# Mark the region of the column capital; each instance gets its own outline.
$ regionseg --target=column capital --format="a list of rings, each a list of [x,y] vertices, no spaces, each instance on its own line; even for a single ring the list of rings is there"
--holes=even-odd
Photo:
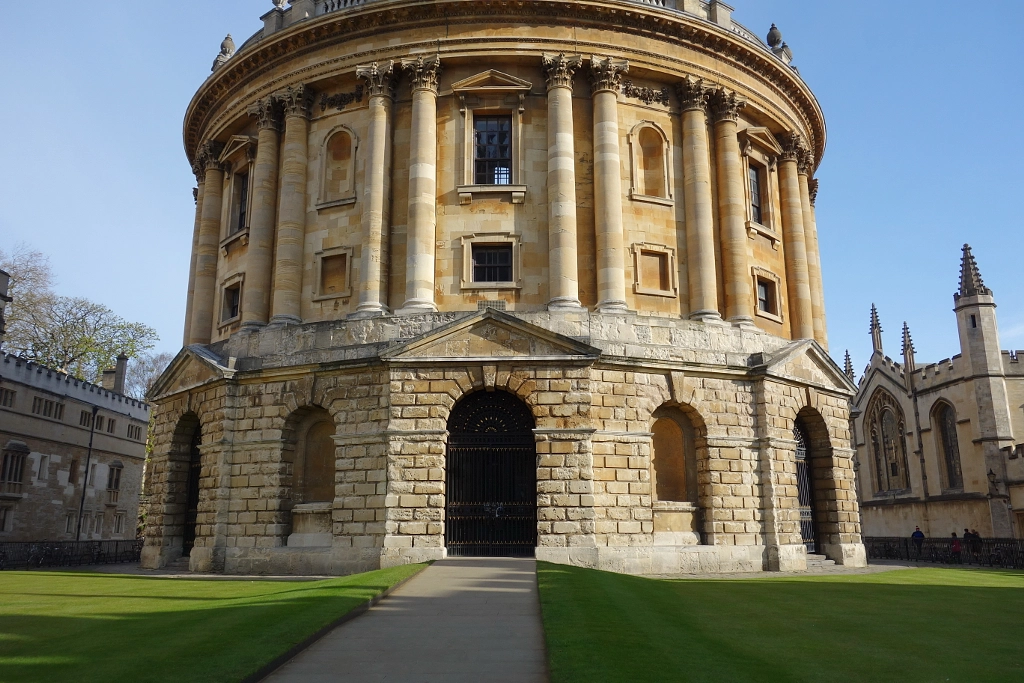
[[[374,62],[368,65],[361,65],[356,67],[356,77],[367,82],[368,96],[383,96],[394,99],[397,82],[395,71],[395,63],[393,59],[382,63]]]
[[[273,98],[280,106],[285,117],[298,116],[309,119],[315,98],[315,93],[308,85],[299,83],[286,88],[273,94]]]
[[[216,141],[207,141],[200,146],[196,162],[202,167],[204,176],[206,171],[211,170],[217,170],[224,171],[224,166],[220,160],[220,154],[223,152],[224,144]]]
[[[808,180],[809,198],[811,206],[815,206],[819,187],[819,182],[817,178],[812,178]]]
[[[281,123],[281,106],[276,100],[275,96],[271,95],[261,99],[247,108],[247,113],[253,118],[257,119],[257,127],[259,130],[270,129],[280,131]]]
[[[801,136],[793,131],[777,136],[777,139],[782,149],[782,153],[779,156],[780,161],[793,161],[799,164],[806,151]]]
[[[413,90],[423,89],[428,90],[436,95],[438,90],[438,78],[442,70],[441,62],[437,55],[432,55],[427,57],[419,56],[413,59],[402,60],[401,67],[411,79]]]
[[[709,94],[708,103],[712,121],[715,123],[722,121],[729,121],[736,122],[740,111],[746,105],[746,101],[734,92],[723,88],[718,88],[713,90]]]
[[[205,183],[205,172],[206,174],[205,164],[202,158],[197,153],[196,159],[191,164],[192,171],[196,178],[197,183]]]
[[[707,107],[708,91],[702,79],[688,76],[676,85],[676,94],[680,101],[681,111],[699,110],[705,111]]]
[[[576,71],[582,64],[582,57],[578,55],[567,56],[563,53],[542,55],[542,67],[545,73],[548,90],[559,87],[567,88],[571,90],[573,77]]]
[[[799,156],[797,160],[798,166],[798,174],[809,175],[810,171],[814,165],[814,154],[808,149],[804,148]]]
[[[589,74],[592,85],[592,94],[607,90],[612,91],[617,94],[621,86],[622,75],[628,72],[629,65],[627,60],[616,60],[609,57],[590,55]]]

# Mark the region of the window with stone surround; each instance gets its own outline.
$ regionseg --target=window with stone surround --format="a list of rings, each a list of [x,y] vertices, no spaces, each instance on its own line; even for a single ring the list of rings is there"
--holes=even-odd
[[[679,409],[665,407],[655,412],[656,419],[652,427],[652,460],[655,500],[662,501],[687,502],[696,504],[698,493],[695,431],[689,418]]]
[[[781,278],[774,273],[758,266],[753,266],[752,273],[753,294],[755,298],[754,314],[758,317],[765,318],[777,323],[783,323],[781,307]]]
[[[219,326],[222,328],[235,323],[240,320],[242,298],[244,294],[244,274],[239,273],[224,280],[222,287],[220,322]],[[97,430],[101,430],[101,426],[97,426]]]
[[[112,418],[107,421],[107,430],[106,428],[107,433],[112,434],[116,431],[116,427],[117,421]]]
[[[76,517],[74,512],[67,512],[65,519],[65,533],[68,534],[74,533],[76,529],[75,523]]]
[[[758,165],[751,163],[748,168],[750,220],[763,225],[764,221],[763,206],[764,202],[763,198],[763,194],[765,170]]]
[[[16,394],[14,390],[4,388],[0,388],[0,407],[13,408]]]
[[[121,477],[123,469],[123,465],[119,461],[115,461],[108,469],[107,496],[107,504],[115,504],[118,502],[120,489]]]
[[[63,420],[64,404],[57,401],[40,397],[33,397],[32,413],[40,416],[57,420]]]
[[[119,535],[123,534],[125,526],[125,513],[117,513],[114,517],[113,534]]]
[[[307,408],[307,413],[299,425],[294,466],[295,489],[293,493],[294,500],[299,503],[333,502],[335,495],[335,474],[336,468],[334,435],[336,431],[334,420],[324,408]]]
[[[782,150],[774,136],[767,128],[749,127],[738,133],[743,154],[744,171],[747,179],[745,190],[747,209],[747,228],[749,233],[759,235],[769,240],[773,248],[777,248],[780,238],[777,211],[772,198],[776,196],[777,181],[776,160]]]
[[[343,246],[324,249],[315,254],[315,267],[317,288],[313,298],[313,301],[348,297],[352,295],[351,280],[352,248]]]
[[[903,411],[895,397],[884,389],[878,388],[872,397],[865,413],[865,427],[875,472],[877,494],[910,491],[910,484],[905,433],[905,419]]]
[[[9,442],[4,449],[0,463],[0,494],[21,494],[23,489],[24,467],[29,451],[28,447],[20,442]]]
[[[352,130],[345,126],[339,126],[327,134],[322,151],[320,200],[317,205],[317,209],[356,203],[355,184],[355,165],[357,146],[357,139]]]
[[[963,490],[963,481],[958,441],[956,412],[952,405],[945,401],[939,401],[932,411],[932,421],[937,427],[935,431],[938,443],[938,449],[941,459],[940,467],[942,475],[942,484],[944,490]]]
[[[45,455],[41,455],[37,472],[37,481],[45,481],[48,479],[49,471],[49,456]]]
[[[521,256],[519,235],[507,233],[477,233],[462,237],[463,267],[461,282],[462,289],[517,289],[521,287]]]
[[[667,136],[662,128],[651,121],[641,121],[634,126],[627,137],[630,158],[631,176],[630,199],[668,205],[673,203],[671,175],[671,152]]]
[[[90,411],[84,410],[80,412],[80,417],[79,426],[86,428],[91,428],[93,420],[93,413]]]
[[[225,169],[224,212],[225,225],[223,238],[220,245],[222,250],[226,252],[230,244],[238,241],[246,245],[251,216],[252,179],[257,145],[256,138],[243,135],[235,135],[228,140],[219,158],[220,162]]]
[[[495,70],[488,70],[452,84],[452,90],[458,100],[463,126],[460,155],[462,168],[458,172],[459,181],[457,188],[461,204],[471,204],[475,199],[491,196],[498,198],[507,195],[513,204],[524,204],[526,189],[522,179],[522,116],[525,109],[525,98],[533,86],[529,82]]]
[[[665,245],[646,243],[637,243],[632,246],[634,273],[634,291],[639,294],[669,297],[676,297],[678,290],[676,272],[675,250]]]
[[[79,476],[79,460],[76,458],[72,460],[69,468],[68,479],[70,484],[77,484]]]

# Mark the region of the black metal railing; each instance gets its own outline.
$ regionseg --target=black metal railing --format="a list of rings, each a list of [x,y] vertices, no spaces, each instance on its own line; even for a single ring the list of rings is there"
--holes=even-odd
[[[51,567],[64,567],[88,565],[139,562],[143,544],[143,539],[128,540],[76,541],[0,542],[0,570]]]
[[[917,539],[902,537],[863,537],[869,560],[895,560],[952,565],[967,565],[1024,569],[1024,540],[1008,538],[984,538],[954,539],[945,537]]]

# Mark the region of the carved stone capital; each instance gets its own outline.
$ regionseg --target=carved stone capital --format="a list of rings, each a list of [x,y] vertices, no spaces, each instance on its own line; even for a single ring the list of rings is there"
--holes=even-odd
[[[220,156],[224,148],[224,144],[216,141],[207,141],[200,146],[197,159],[197,163],[201,165],[204,170],[204,176],[206,171],[215,170],[223,171],[225,167],[220,160]]]
[[[384,96],[394,99],[397,82],[395,70],[395,63],[392,59],[382,63],[374,62],[368,65],[356,66],[356,78],[366,81],[368,96]]]
[[[194,200],[194,204],[198,205],[198,187],[194,187],[192,190],[193,200]]]
[[[299,116],[309,119],[315,98],[315,93],[310,87],[304,84],[295,84],[273,94],[273,99],[278,102],[285,116]]]
[[[280,131],[281,125],[281,107],[273,95],[261,99],[246,109],[249,115],[257,120],[257,127],[259,130],[270,129]]]
[[[717,88],[710,93],[708,102],[712,121],[716,123],[720,121],[737,121],[740,110],[745,106],[746,101],[739,97],[735,92],[727,90],[723,88]]]
[[[582,64],[582,57],[578,55],[567,56],[563,53],[542,55],[542,67],[545,73],[548,90],[558,87],[564,87],[571,90],[573,77],[576,71]]]
[[[621,87],[622,75],[628,73],[629,65],[626,60],[615,60],[592,55],[590,58],[589,75],[592,85],[592,94],[605,90],[609,90],[617,93]]]
[[[196,178],[197,183],[204,183],[206,170],[205,165],[201,157],[198,154],[191,166],[192,171]]]
[[[815,207],[819,186],[819,182],[817,178],[813,178],[808,181],[809,190],[809,194],[810,204]]]
[[[414,59],[402,60],[402,67],[411,80],[413,90],[422,89],[428,90],[436,95],[438,90],[438,79],[442,69],[440,59],[436,54],[427,57],[419,56]]]
[[[705,111],[707,106],[708,92],[702,79],[688,76],[676,86],[676,93],[680,103],[681,111],[698,110]]]
[[[806,151],[801,136],[793,131],[777,136],[777,139],[782,149],[782,153],[778,156],[781,161],[793,161],[799,163]]]
[[[814,165],[814,154],[808,149],[803,149],[797,160],[798,166],[798,173],[803,174],[809,174]]]

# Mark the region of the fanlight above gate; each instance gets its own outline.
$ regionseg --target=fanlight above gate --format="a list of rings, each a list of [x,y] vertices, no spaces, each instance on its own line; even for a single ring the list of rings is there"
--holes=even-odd
[[[528,407],[514,395],[501,391],[496,391],[470,395],[460,400],[451,411],[448,423],[449,432],[453,435],[499,434],[521,436],[530,436],[532,442],[532,431],[534,427],[534,419]]]

